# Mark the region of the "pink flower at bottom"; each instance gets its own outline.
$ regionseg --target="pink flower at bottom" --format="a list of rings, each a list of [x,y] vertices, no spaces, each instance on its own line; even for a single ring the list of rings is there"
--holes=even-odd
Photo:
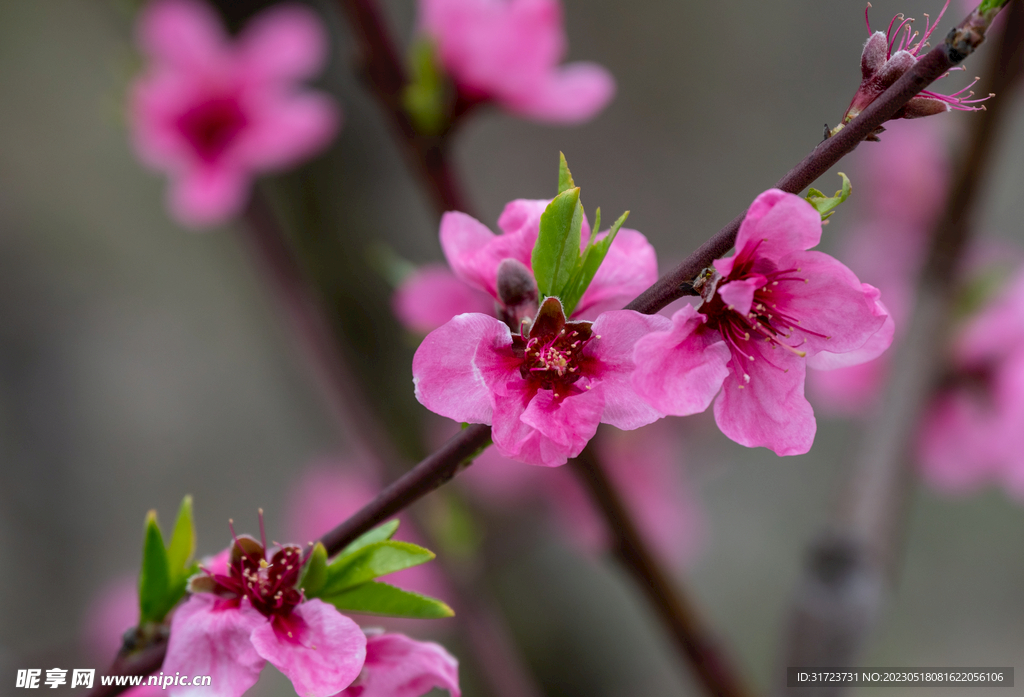
[[[354,622],[320,599],[306,600],[297,586],[303,562],[300,547],[284,545],[269,560],[264,545],[245,536],[237,538],[231,550],[229,574],[207,573],[191,580],[192,596],[175,611],[163,669],[164,674],[210,675],[212,686],[199,689],[205,697],[239,697],[257,682],[264,664],[269,661],[290,679],[300,697],[331,697],[352,683],[362,668],[366,652],[366,637]],[[169,692],[173,697],[200,693],[189,687],[172,687]]]
[[[542,121],[571,124],[589,120],[608,104],[615,92],[615,82],[606,69],[593,63],[581,62],[558,66],[566,51],[561,3],[554,0],[420,0],[420,30],[436,42],[440,61],[465,97],[472,100],[493,100],[512,113]]]
[[[532,464],[557,467],[581,452],[602,421],[627,431],[653,422],[664,415],[639,398],[630,381],[633,370],[633,346],[640,337],[669,325],[667,318],[628,311],[603,312],[594,323],[567,321],[558,298],[546,298],[532,324],[524,323],[523,333],[513,335],[506,324],[483,314],[461,314],[426,337],[412,359],[416,398],[431,411],[461,422],[492,424],[493,443],[501,455]]]
[[[452,697],[461,697],[458,676],[458,661],[440,645],[432,642],[420,642],[398,633],[373,633],[367,630],[366,659],[361,674],[353,684],[337,697],[421,697],[435,688],[447,690]]]
[[[243,209],[254,174],[288,168],[324,148],[337,131],[341,115],[333,100],[323,94],[300,88],[298,81],[316,73],[326,61],[327,37],[321,22],[308,8],[295,4],[276,5],[251,20],[237,40],[228,38],[213,8],[198,0],[155,0],[144,7],[138,23],[138,43],[148,62],[145,73],[132,85],[128,116],[135,148],[143,162],[170,175],[169,206],[174,217],[188,226],[206,226],[225,221]]]
[[[670,328],[648,334],[636,343],[633,384],[654,408],[675,416],[702,412],[716,396],[714,412],[718,427],[731,439],[747,447],[765,446],[782,456],[808,452],[817,429],[812,408],[804,396],[805,371],[811,359],[824,369],[870,360],[889,347],[894,328],[875,288],[861,283],[849,269],[825,253],[805,251],[819,243],[822,229],[819,213],[802,198],[772,188],[754,200],[737,234],[735,255],[714,261],[714,272],[702,279],[700,308],[687,306],[674,314]]]

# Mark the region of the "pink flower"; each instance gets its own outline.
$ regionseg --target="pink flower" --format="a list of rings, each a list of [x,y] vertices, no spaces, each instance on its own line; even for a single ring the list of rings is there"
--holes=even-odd
[[[421,697],[435,688],[447,690],[452,697],[461,697],[458,678],[458,661],[441,646],[432,642],[419,642],[397,633],[373,633],[367,630],[366,660],[360,677],[337,697]]]
[[[420,0],[420,30],[435,42],[442,65],[455,81],[461,96],[470,101],[493,100],[512,113],[537,120],[555,123],[578,123],[592,118],[608,104],[615,91],[614,80],[605,68],[589,62],[578,62],[558,67],[567,50],[560,3],[555,0]]]
[[[440,229],[441,247],[455,276],[435,268],[415,274],[405,281],[396,293],[394,301],[397,317],[412,330],[434,330],[458,314],[477,311],[492,314],[489,310],[500,297],[497,289],[499,264],[511,258],[531,269],[531,254],[539,233],[540,217],[550,201],[518,199],[507,204],[498,221],[498,226],[505,234],[495,235],[487,227],[470,216],[459,212],[448,212],[442,218]],[[571,316],[576,319],[594,319],[602,312],[619,309],[654,282],[658,278],[656,252],[644,236],[636,230],[621,228],[608,254]],[[585,247],[591,233],[589,224],[584,216],[581,249]]]
[[[666,318],[627,311],[604,312],[594,322],[566,321],[558,298],[546,298],[533,322],[524,322],[522,333],[513,334],[506,324],[484,314],[461,314],[427,336],[412,359],[416,398],[431,411],[462,422],[491,424],[494,444],[502,455],[532,464],[558,466],[580,453],[602,421],[628,431],[658,420],[663,415],[642,400],[629,382],[634,368],[632,353],[636,339],[670,324]]]
[[[842,124],[831,132],[836,132],[858,115],[889,87],[916,64],[920,52],[926,45],[949,4],[947,0],[934,23],[927,21],[923,35],[913,31],[913,20],[897,14],[891,21],[885,33],[879,31],[872,33],[868,22],[869,38],[864,47],[861,59],[862,81],[844,117]],[[913,98],[891,118],[918,118],[954,110],[974,111],[983,108],[975,105],[987,99],[970,99],[974,92],[968,92],[973,83],[949,96],[925,90]],[[867,9],[864,16],[867,22]]]
[[[665,560],[678,567],[692,560],[700,547],[704,525],[699,503],[679,471],[682,458],[680,444],[673,431],[663,421],[629,432],[610,429],[599,433],[595,442],[603,466],[634,516],[644,536]],[[493,507],[520,510],[531,503],[540,503],[569,541],[584,553],[593,554],[606,550],[611,542],[606,523],[594,507],[592,500],[574,475],[563,468],[527,468],[489,449],[476,458],[472,466],[459,475],[459,481],[474,495]]]
[[[135,150],[146,164],[170,175],[169,207],[176,220],[193,227],[220,223],[241,211],[246,201],[250,182],[254,174],[288,168],[325,147],[337,130],[341,114],[328,96],[300,88],[298,81],[317,73],[326,59],[327,39],[321,23],[311,11],[299,5],[277,5],[254,18],[235,42],[226,35],[213,9],[199,0],[157,0],[146,5],[138,23],[138,43],[148,62],[145,73],[133,84],[128,114]]]
[[[782,456],[808,452],[817,428],[812,408],[803,395],[807,358],[816,356],[822,369],[874,358],[891,343],[893,326],[875,288],[861,283],[849,269],[825,253],[805,251],[819,243],[822,228],[819,213],[800,197],[773,189],[761,194],[750,207],[735,240],[736,255],[718,260],[698,284],[704,302],[696,309],[689,305],[674,314],[670,328],[648,334],[637,342],[635,353],[637,369],[633,379],[636,389],[659,411],[681,416],[705,410],[717,393],[714,411],[717,424],[728,437],[748,447],[765,446]]]
[[[1024,386],[1024,272],[1020,272],[992,304],[966,324],[953,347],[952,370],[946,384],[924,417],[918,440],[918,454],[924,479],[940,489],[957,493],[969,492],[991,482],[1001,483],[1015,499],[1024,502]]]
[[[330,697],[345,688],[359,675],[366,655],[366,639],[357,624],[320,599],[306,600],[297,585],[304,560],[299,546],[282,546],[268,559],[266,545],[246,536],[237,538],[232,546],[228,574],[208,572],[191,580],[192,596],[174,612],[167,652],[162,670],[166,674],[211,675],[213,688],[203,693],[220,697],[238,697],[255,684],[265,663],[269,661],[290,679],[300,697]],[[171,688],[170,695],[187,694],[189,689]]]

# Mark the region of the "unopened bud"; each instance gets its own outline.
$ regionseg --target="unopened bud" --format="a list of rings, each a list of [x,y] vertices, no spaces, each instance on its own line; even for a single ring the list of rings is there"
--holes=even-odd
[[[510,258],[502,261],[498,267],[496,287],[498,297],[502,304],[509,308],[537,302],[538,294],[536,282],[531,272],[522,262]]]

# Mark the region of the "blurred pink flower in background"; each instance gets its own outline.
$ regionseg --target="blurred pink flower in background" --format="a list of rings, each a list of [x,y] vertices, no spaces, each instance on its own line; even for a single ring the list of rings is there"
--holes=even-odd
[[[918,454],[923,478],[937,488],[954,493],[968,493],[990,483],[1001,484],[1013,498],[1024,503],[1024,269],[1017,275],[989,305],[961,328],[952,350],[952,370],[946,384],[932,404],[923,421],[918,440]]]
[[[803,395],[806,367],[825,369],[872,359],[887,348],[892,339],[892,323],[874,287],[863,283],[845,266],[827,254],[808,250],[819,243],[822,229],[820,214],[802,198],[773,188],[757,197],[750,207],[737,235],[734,255],[713,261],[714,273],[700,289],[704,302],[697,310],[688,305],[673,316],[672,327],[643,336],[636,344],[634,386],[654,407],[666,413],[683,416],[703,411],[718,394],[714,407],[715,421],[726,436],[747,447],[766,446],[781,456],[807,453],[817,432],[813,410]]]
[[[540,121],[571,124],[588,120],[602,110],[614,96],[615,82],[606,69],[591,62],[577,62],[559,66],[566,53],[566,42],[561,4],[556,0],[419,0],[420,30],[435,42],[442,65],[452,77],[463,97],[471,101],[493,100],[512,113]]]
[[[603,466],[634,516],[641,531],[661,557],[676,568],[691,561],[699,550],[704,531],[703,514],[681,471],[681,443],[667,422],[661,421],[631,432],[608,429],[601,431],[594,441]],[[487,505],[500,509],[518,509],[531,502],[540,502],[562,533],[583,552],[591,554],[607,549],[611,542],[603,517],[595,510],[590,497],[574,475],[564,468],[523,467],[521,463],[502,457],[495,449],[488,449],[475,460],[473,465],[459,476],[459,480],[468,491]]]
[[[407,278],[396,291],[393,301],[394,312],[407,328],[416,331],[432,331],[459,314],[470,312],[493,314],[498,295],[497,286],[498,267],[505,259],[515,259],[531,269],[531,254],[539,232],[540,218],[550,200],[517,199],[507,204],[498,220],[498,226],[504,234],[495,235],[486,226],[464,213],[448,212],[442,218],[439,235],[442,249],[452,272],[437,265],[426,266]],[[633,229],[621,228],[607,255],[572,315],[572,319],[595,319],[601,312],[620,309],[658,279],[656,252],[643,234]],[[585,215],[581,236],[581,251],[586,245],[592,232]]]
[[[897,341],[910,317],[914,302],[914,286],[932,226],[940,210],[949,170],[943,129],[938,122],[932,120],[910,124],[895,122],[889,125],[881,144],[865,143],[856,151],[855,194],[846,205],[855,207],[859,221],[842,235],[837,256],[864,281],[879,288],[895,324]],[[887,352],[869,362],[828,371],[813,371],[808,378],[809,391],[816,405],[828,412],[847,415],[862,414],[876,404],[888,372],[889,356]]]
[[[285,515],[287,538],[305,542],[315,540],[352,515],[377,495],[381,488],[380,477],[369,464],[355,460],[323,460],[315,462],[305,470],[289,493],[286,504]],[[388,583],[420,594],[446,599],[451,597],[448,586],[441,574],[433,565],[419,565],[388,575]],[[406,522],[399,529],[394,538],[422,545],[423,541]]]
[[[326,60],[328,44],[326,32],[317,16],[306,7],[290,4],[276,5],[252,19],[237,39],[227,37],[213,8],[198,0],[156,0],[143,7],[137,26],[137,42],[147,61],[146,71],[133,84],[128,113],[135,150],[146,164],[170,176],[169,207],[176,220],[192,227],[222,223],[243,210],[254,175],[289,167],[325,148],[338,129],[341,114],[331,97],[303,88],[298,82],[319,72]]]
[[[367,641],[365,661],[362,672],[355,682],[336,697],[421,697],[435,688],[447,690],[452,697],[461,697],[458,676],[458,661],[439,644],[414,640],[402,634],[366,630]]]

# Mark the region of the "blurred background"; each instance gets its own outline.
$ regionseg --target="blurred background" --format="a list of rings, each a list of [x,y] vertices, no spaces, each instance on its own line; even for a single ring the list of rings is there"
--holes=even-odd
[[[87,625],[104,593],[139,567],[145,513],[155,507],[166,530],[184,493],[194,495],[200,554],[213,554],[228,543],[227,518],[253,532],[257,507],[264,507],[271,537],[286,534],[289,497],[312,462],[341,462],[352,456],[248,251],[231,227],[198,233],[179,228],[164,211],[165,178],[142,168],[130,148],[123,116],[125,90],[139,63],[132,46],[133,3],[110,0],[0,0],[0,560],[0,672],[8,693],[17,667],[105,667],[112,652],[90,652]],[[558,152],[565,152],[588,209],[631,210],[629,225],[648,235],[666,271],[798,162],[841,117],[859,81],[859,55],[866,35],[861,2],[624,2],[565,0],[569,58],[598,61],[614,73],[619,91],[610,107],[584,127],[550,127],[516,119],[491,108],[472,115],[456,138],[455,161],[475,212],[492,228],[506,201],[553,195]],[[305,259],[326,290],[356,368],[390,427],[411,434],[399,447],[409,455],[421,455],[424,429],[438,430],[411,394],[410,363],[417,339],[401,329],[389,311],[390,285],[366,260],[379,242],[414,263],[441,261],[436,216],[406,164],[375,101],[357,77],[353,40],[335,3],[312,2],[331,30],[334,49],[329,68],[315,83],[342,103],[345,125],[329,151],[295,171],[263,181]],[[676,569],[750,681],[761,688],[775,681],[784,616],[806,546],[825,523],[861,426],[819,412],[817,441],[809,455],[786,458],[736,445],[719,433],[709,415],[668,421],[682,444],[677,466],[699,511],[700,543]],[[477,500],[485,538],[477,546],[480,590],[502,609],[520,652],[546,694],[595,697],[701,694],[674,656],[642,597],[612,559],[576,546],[533,506],[493,515]],[[947,497],[923,487],[914,493],[898,590],[861,664],[899,666],[1013,666],[1024,654],[1024,510],[995,487],[966,497]],[[984,202],[984,234],[1024,245],[1024,109],[1011,115]],[[433,622],[401,627],[418,638],[437,638],[462,660],[466,697],[487,694],[464,640],[451,626]],[[415,19],[414,0],[386,2],[395,33],[408,46]],[[937,14],[939,3],[874,1],[875,26],[897,12]],[[826,229],[823,249],[834,251],[856,215],[857,192]],[[935,149],[954,148],[972,115],[953,112]],[[292,695],[289,683],[268,666],[253,695]],[[225,2],[233,26],[268,2]],[[985,64],[985,47],[947,82],[959,86]],[[839,167],[857,183],[857,161],[868,142]],[[817,186],[831,193],[840,180],[831,172]],[[873,687],[863,692],[882,697],[900,691]],[[691,545],[692,531],[680,531],[677,545]]]

